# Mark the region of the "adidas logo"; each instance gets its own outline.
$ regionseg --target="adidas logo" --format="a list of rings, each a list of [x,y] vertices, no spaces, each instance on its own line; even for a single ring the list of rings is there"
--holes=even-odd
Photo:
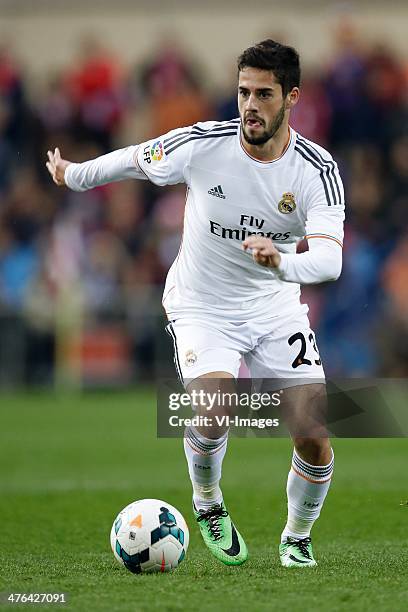
[[[220,185],[213,187],[214,188],[208,190],[208,194],[224,199],[227,197],[223,194],[223,193],[221,185]]]

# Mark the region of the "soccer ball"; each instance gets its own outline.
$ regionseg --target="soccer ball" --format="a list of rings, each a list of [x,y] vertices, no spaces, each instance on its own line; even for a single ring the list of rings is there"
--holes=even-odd
[[[155,499],[144,499],[130,503],[120,512],[113,523],[110,537],[111,545],[115,558],[132,573],[159,572],[166,572],[176,568],[184,558],[189,544],[189,531],[186,523],[181,513],[167,502]]]

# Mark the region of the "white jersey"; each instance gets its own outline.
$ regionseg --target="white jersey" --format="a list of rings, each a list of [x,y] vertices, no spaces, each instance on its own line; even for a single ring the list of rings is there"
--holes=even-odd
[[[163,299],[163,303],[169,318],[196,311],[222,312],[225,316],[237,314],[233,317],[266,316],[290,307],[291,300],[299,304],[300,287],[299,283],[283,281],[275,270],[261,266],[253,261],[252,255],[242,249],[242,241],[252,234],[270,237],[280,253],[296,253],[296,243],[303,238],[323,237],[343,245],[344,191],[336,164],[325,149],[307,140],[291,129],[289,144],[281,157],[271,162],[262,162],[251,157],[242,147],[239,118],[224,122],[205,122],[174,130],[163,136],[140,145],[137,158],[138,164],[149,180],[160,186],[186,182],[187,192],[183,237],[179,253],[168,274]]]

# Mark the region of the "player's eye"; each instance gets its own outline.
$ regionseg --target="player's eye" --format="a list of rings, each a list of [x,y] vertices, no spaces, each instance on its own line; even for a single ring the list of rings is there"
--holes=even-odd
[[[239,90],[239,94],[240,96],[246,98],[244,97],[248,97],[249,93],[247,90]]]
[[[263,99],[268,99],[272,97],[272,94],[269,92],[260,92],[259,95],[260,98]]]

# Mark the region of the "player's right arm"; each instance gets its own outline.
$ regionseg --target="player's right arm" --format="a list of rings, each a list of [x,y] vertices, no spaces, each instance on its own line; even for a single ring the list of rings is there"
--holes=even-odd
[[[54,152],[49,150],[47,153],[48,158],[48,162],[46,162],[46,166],[55,184],[59,186],[66,185],[65,179],[65,175],[67,168],[72,162],[61,158],[59,148],[55,148]]]
[[[63,159],[58,148],[53,152],[48,150],[48,157],[47,168],[55,183],[60,186],[65,185],[74,191],[83,191],[109,183],[132,178],[136,179],[149,180],[158,185],[164,185],[187,182],[187,171],[191,150],[190,132],[192,128],[179,128],[163,136],[144,143],[116,150],[91,160],[81,163],[76,163]]]

